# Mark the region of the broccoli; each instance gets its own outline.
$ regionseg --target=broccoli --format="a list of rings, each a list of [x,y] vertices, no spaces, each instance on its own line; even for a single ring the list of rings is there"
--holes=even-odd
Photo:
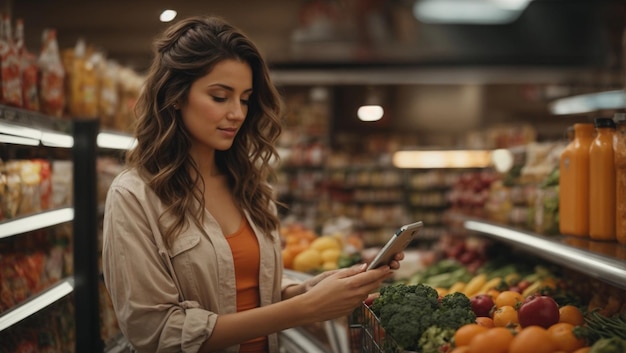
[[[412,284],[396,283],[385,287],[381,288],[379,297],[374,300],[370,308],[379,319],[381,325],[393,340],[405,350],[421,351],[426,343],[429,347],[437,345],[446,338],[450,331],[454,332],[458,327],[475,321],[475,316],[471,308],[470,299],[461,293],[455,293],[444,296],[440,303],[437,291],[433,288],[425,284]],[[425,334],[431,327],[435,327],[429,333]]]
[[[455,333],[455,330],[451,328],[442,328],[438,326],[430,326],[422,335],[419,340],[418,343],[421,349],[421,353],[440,353],[448,350],[446,349],[450,347],[450,343]]]
[[[467,296],[459,292],[455,292],[444,296],[441,301],[440,310],[436,312],[437,317],[436,319],[437,325],[443,328],[457,329],[463,325],[475,322],[476,316],[471,307],[471,301]]]
[[[407,350],[416,350],[418,346],[418,341],[422,334],[432,323],[431,315],[425,314],[421,308],[412,306],[403,305],[395,311],[394,315],[389,315],[388,320],[381,320],[381,324],[387,333],[394,339],[397,344]]]

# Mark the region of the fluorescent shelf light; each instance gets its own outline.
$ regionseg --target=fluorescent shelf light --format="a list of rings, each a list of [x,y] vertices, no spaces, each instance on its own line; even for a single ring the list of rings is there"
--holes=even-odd
[[[38,213],[30,216],[26,216],[15,219],[13,219],[0,223],[0,239],[15,235],[24,233],[71,221],[74,219],[74,208],[64,208],[60,209]]]
[[[51,147],[58,147],[69,148],[73,147],[74,141],[72,136],[65,134],[61,133],[44,131],[42,132],[41,141],[43,145]]]
[[[135,147],[137,143],[136,139],[130,136],[102,132],[97,135],[97,143],[98,147],[102,148],[117,149],[127,150],[131,149]]]
[[[414,15],[418,20],[428,23],[446,23],[469,24],[499,24],[510,23],[516,20],[521,14],[531,0],[420,0],[415,3],[413,10]]]
[[[0,133],[18,136],[26,138],[39,140],[42,134],[40,130],[4,122],[0,122]]]
[[[491,152],[491,157],[492,163],[494,167],[497,171],[501,173],[505,173],[509,171],[513,167],[514,161],[514,157],[512,151],[508,149],[496,149]]]
[[[54,286],[38,295],[32,299],[1,316],[0,317],[0,331],[4,330],[18,322],[40,311],[47,306],[56,302],[66,296],[74,290],[74,283],[73,278],[67,278]]]
[[[609,91],[586,94],[563,98],[553,101],[549,106],[551,113],[557,115],[581,114],[607,109],[619,109],[626,108],[626,93],[622,90],[612,90],[614,91]]]
[[[30,146],[38,146],[39,144],[39,139],[35,139],[24,137],[14,136],[10,135],[6,135],[0,134],[0,143],[4,143],[21,145]]]
[[[395,152],[392,158],[392,162],[395,167],[402,168],[415,168],[419,169],[424,168],[484,168],[491,165],[491,151],[485,150],[416,150],[412,151],[399,151]]]

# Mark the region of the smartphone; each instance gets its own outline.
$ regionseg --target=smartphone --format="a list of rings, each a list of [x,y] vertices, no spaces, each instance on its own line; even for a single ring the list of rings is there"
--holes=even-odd
[[[423,221],[418,221],[413,223],[402,226],[388,241],[382,249],[378,253],[369,265],[367,269],[368,270],[374,269],[380,266],[388,264],[396,254],[404,250],[415,237],[419,231],[423,226]]]

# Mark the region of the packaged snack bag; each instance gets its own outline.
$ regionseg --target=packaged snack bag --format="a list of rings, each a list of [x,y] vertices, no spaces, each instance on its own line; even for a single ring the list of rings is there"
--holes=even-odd
[[[3,104],[20,107],[22,106],[22,93],[20,67],[20,62],[12,35],[11,22],[7,14],[3,14],[0,18],[0,73],[1,79],[0,100]]]
[[[16,32],[15,34],[17,53],[20,64],[20,68],[22,95],[22,108],[34,111],[39,111],[40,107],[39,103],[38,80],[38,74],[37,59],[35,55],[27,50],[24,43],[24,24],[23,19],[19,18],[16,21]]]
[[[39,88],[41,112],[48,115],[56,117],[63,117],[65,101],[64,83],[65,75],[65,71],[61,61],[55,29],[46,29],[43,33],[43,47],[38,60],[38,64],[40,72]]]

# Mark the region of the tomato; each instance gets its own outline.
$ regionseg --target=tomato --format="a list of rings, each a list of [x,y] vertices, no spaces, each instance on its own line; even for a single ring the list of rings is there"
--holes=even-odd
[[[520,307],[518,311],[518,316],[519,322],[522,327],[526,327],[534,325],[539,326],[544,328],[548,328],[559,321],[560,315],[558,305],[554,299],[548,296],[529,296]]]
[[[490,312],[495,304],[495,303],[492,297],[486,294],[480,294],[471,298],[471,307],[473,311],[477,317],[486,317],[490,316]]]

